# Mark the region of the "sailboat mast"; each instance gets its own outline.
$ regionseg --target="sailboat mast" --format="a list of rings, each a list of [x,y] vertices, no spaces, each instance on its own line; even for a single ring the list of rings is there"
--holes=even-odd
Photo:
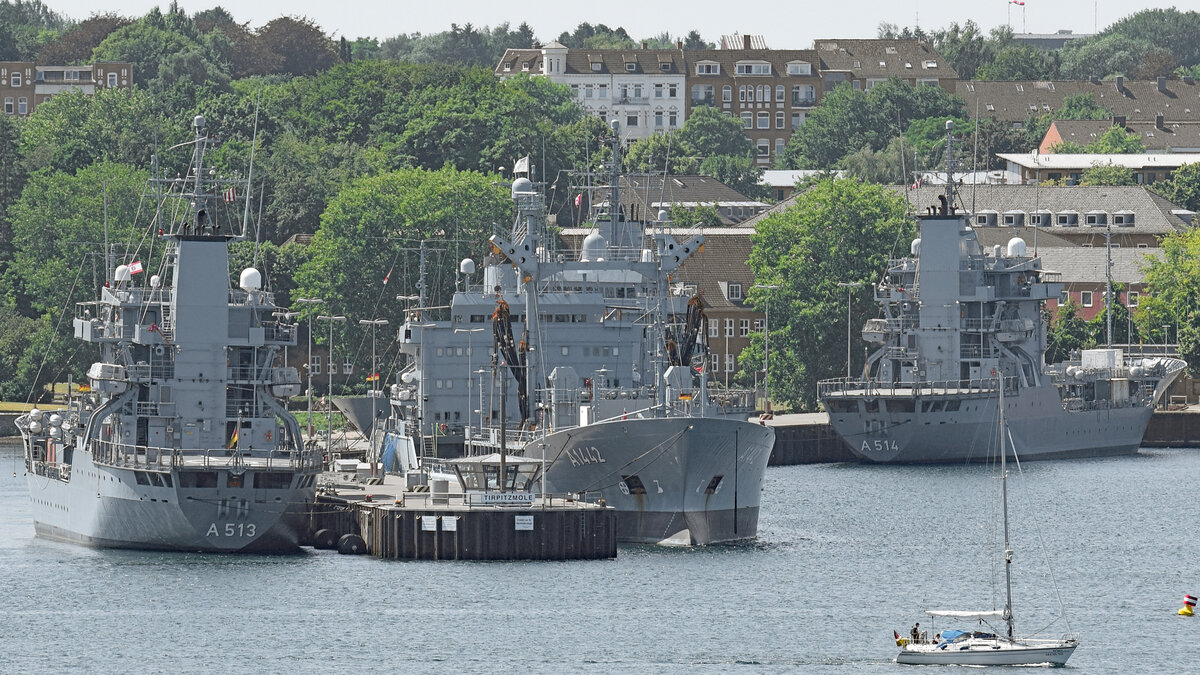
[[[1008,637],[1013,638],[1012,596],[1011,589],[1011,573],[1012,553],[1009,536],[1008,504],[1007,500],[1006,435],[1004,411],[1004,393],[1005,387],[1003,373],[998,377],[999,385],[999,417],[1001,472],[1001,484],[1004,546],[1004,566],[1006,578],[1006,603],[1004,611],[1004,616],[1008,629]]]

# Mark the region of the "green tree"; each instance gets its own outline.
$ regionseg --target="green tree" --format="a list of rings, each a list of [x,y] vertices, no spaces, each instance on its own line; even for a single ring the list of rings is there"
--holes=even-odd
[[[1073,79],[1103,78],[1119,74],[1133,76],[1147,57],[1159,49],[1154,42],[1132,38],[1119,34],[1107,34],[1076,44],[1068,44],[1062,51],[1061,73],[1064,78]]]
[[[28,119],[21,134],[20,153],[29,171],[61,171],[73,173],[101,159],[138,166],[147,166],[151,149],[148,141],[156,136],[155,130],[154,99],[141,88],[130,92],[118,89],[104,89],[91,98],[81,93],[70,93],[53,96],[52,100],[39,106],[36,114]],[[159,132],[160,146],[169,146],[168,141],[178,136]]]
[[[1200,34],[1200,12],[1194,11],[1182,12],[1172,7],[1167,9],[1146,9],[1130,15],[1110,25],[1101,32],[1097,39],[1101,40],[1109,35],[1118,35],[1131,40],[1153,45],[1161,45],[1168,51],[1175,62],[1188,66],[1200,64],[1200,42],[1196,36]]]
[[[112,31],[93,51],[92,59],[98,61],[126,61],[132,63],[133,79],[135,84],[143,86],[158,77],[160,65],[170,55],[196,48],[199,43],[185,35],[165,27],[160,15],[158,20],[154,19],[157,9],[141,19]]]
[[[337,342],[351,345],[363,336],[354,319],[384,317],[399,322],[403,305],[394,298],[398,290],[414,289],[419,280],[416,250],[421,242],[431,240],[429,274],[425,280],[428,305],[446,305],[453,287],[457,261],[469,256],[482,256],[493,224],[510,221],[511,202],[507,187],[495,176],[446,168],[435,171],[407,169],[357,180],[332,199],[308,248],[308,258],[296,275],[296,293],[310,297],[337,298],[337,303],[322,310],[348,316],[352,320],[337,328],[344,332]]]
[[[8,115],[0,115],[0,274],[2,274],[4,262],[10,253],[11,229],[6,210],[19,196],[26,178],[26,172],[20,159],[19,150],[19,138],[21,118]]]
[[[992,46],[974,21],[968,20],[961,27],[956,21],[944,30],[936,30],[932,33],[935,48],[951,65],[959,75],[960,80],[968,80],[977,79],[977,71],[991,61]]]
[[[723,225],[718,205],[701,205],[694,207],[688,207],[677,205],[671,205],[669,212],[669,217],[673,225],[679,227],[718,227]]]
[[[741,121],[710,106],[701,106],[694,109],[677,135],[679,142],[702,155],[698,158],[701,162],[704,157],[718,156],[741,157],[749,156],[754,150],[753,144],[746,135]]]
[[[771,317],[772,395],[807,410],[815,407],[816,380],[845,372],[846,293],[837,282],[863,282],[869,289],[899,245],[905,249],[916,231],[904,198],[887,188],[850,179],[823,179],[812,182],[791,207],[759,221],[748,262],[759,284],[780,286],[771,294]],[[852,298],[852,325],[859,325],[876,311],[866,292]],[[752,372],[762,360],[763,339],[752,334],[750,346],[740,356],[743,367]],[[747,299],[758,309],[765,307],[768,289],[754,288]],[[862,368],[861,360],[852,367]]]
[[[1112,118],[1113,112],[1109,109],[1096,103],[1094,96],[1090,93],[1083,93],[1065,97],[1062,107],[1055,114],[1056,119],[1071,120],[1103,120]]]
[[[1164,197],[1180,207],[1194,211],[1200,211],[1200,163],[1184,164],[1172,175],[1171,179],[1154,183],[1152,188]]]
[[[95,49],[114,31],[132,23],[131,19],[112,13],[95,15],[65,30],[53,40],[43,45],[37,55],[38,63],[70,65],[89,63]]]
[[[332,41],[317,24],[307,19],[299,19],[291,17],[280,17],[269,22],[257,31],[257,39],[265,50],[277,56],[279,72],[294,75],[312,75],[331,67],[340,61]]]
[[[1132,154],[1145,152],[1145,147],[1139,135],[1128,131],[1123,127],[1114,125],[1098,137],[1087,146],[1087,152],[1097,154]]]
[[[1028,45],[1013,44],[997,50],[992,61],[979,67],[976,77],[982,80],[1051,80],[1057,78],[1059,66],[1058,52],[1039,49]]]
[[[1083,171],[1079,182],[1080,186],[1126,186],[1137,185],[1132,170],[1126,167],[1114,165],[1095,165]]]
[[[1192,339],[1200,335],[1200,312],[1196,311],[1200,298],[1200,229],[1190,228],[1181,232],[1169,234],[1161,240],[1160,256],[1146,256],[1145,275],[1148,292],[1142,295],[1134,318],[1142,335],[1150,339],[1163,336],[1162,325],[1178,326],[1176,333],[1182,357],[1189,363],[1189,371],[1194,374],[1200,371],[1200,341]]]
[[[1070,360],[1072,352],[1092,346],[1092,334],[1087,321],[1078,316],[1079,305],[1072,300],[1059,306],[1050,325],[1047,337],[1047,351],[1045,356],[1047,363],[1055,363]]]

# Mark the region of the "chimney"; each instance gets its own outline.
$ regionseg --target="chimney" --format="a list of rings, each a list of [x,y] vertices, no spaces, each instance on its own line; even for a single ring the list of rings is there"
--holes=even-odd
[[[1163,113],[1157,113],[1155,120],[1155,125],[1157,129],[1161,130],[1165,130],[1164,121],[1164,117]]]
[[[678,39],[676,45],[677,45],[677,49],[682,50],[683,48],[683,39]]]
[[[1112,119],[1114,126],[1125,128],[1127,118],[1123,115],[1114,115]]]
[[[1115,87],[1119,93],[1124,93],[1124,84],[1123,86],[1124,77],[1119,75],[1115,77]]]
[[[644,50],[648,49],[648,43],[647,41],[643,41],[642,44],[642,49]]]
[[[746,51],[751,49],[751,36],[747,34],[743,36],[743,47]]]
[[[1164,76],[1157,76],[1157,87],[1159,92],[1166,93],[1166,84],[1167,78]]]

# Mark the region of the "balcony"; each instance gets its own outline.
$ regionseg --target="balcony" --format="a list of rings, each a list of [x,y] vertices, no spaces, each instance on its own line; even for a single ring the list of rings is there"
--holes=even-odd
[[[698,105],[702,105],[715,106],[715,96],[705,96],[703,97],[691,97],[691,103],[693,106]]]
[[[615,105],[642,106],[649,105],[649,97],[622,96],[615,99],[613,104]]]

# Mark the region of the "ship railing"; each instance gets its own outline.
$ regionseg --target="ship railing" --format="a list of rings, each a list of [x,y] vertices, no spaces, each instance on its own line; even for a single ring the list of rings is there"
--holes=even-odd
[[[50,462],[39,460],[27,459],[26,464],[27,470],[32,474],[65,482],[69,482],[71,474],[71,465],[57,462]]]
[[[248,467],[270,469],[313,470],[322,467],[322,453],[316,450],[294,449],[282,444],[258,456],[230,449],[182,450],[183,449],[130,444],[96,440],[93,445],[93,458],[96,463],[115,467],[165,471],[172,468],[189,467],[215,468],[236,467]]]
[[[250,293],[241,289],[235,288],[229,290],[229,304],[234,305],[242,305],[249,304],[250,298]],[[255,291],[256,297],[253,304],[257,306],[268,307],[274,307],[274,296],[273,292],[267,291]]]
[[[992,345],[983,346],[977,345],[962,345],[960,348],[960,358],[966,359],[975,358],[992,358],[1000,355],[1000,350],[996,347]]]
[[[996,377],[933,381],[907,382],[880,382],[876,380],[864,380],[860,378],[833,378],[819,381],[817,385],[819,398],[855,398],[865,396],[899,397],[908,396],[914,397],[923,396],[974,394],[988,394],[997,391]],[[1017,377],[1005,377],[1006,391],[1015,391],[1017,387]]]
[[[151,365],[147,363],[137,363],[125,366],[127,377],[132,381],[143,381],[151,379]]]

